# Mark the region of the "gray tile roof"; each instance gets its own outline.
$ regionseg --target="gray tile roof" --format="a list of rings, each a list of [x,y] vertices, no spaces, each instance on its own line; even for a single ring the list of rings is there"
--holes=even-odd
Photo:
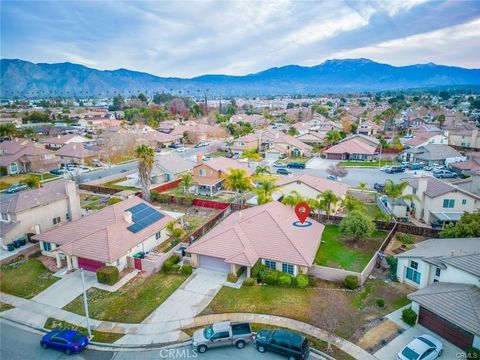
[[[479,277],[480,277],[480,254],[471,254],[467,255],[458,256],[450,257],[443,257],[442,262],[446,264],[460,269],[464,269],[468,272]]]
[[[416,158],[423,160],[444,160],[450,158],[458,157],[462,156],[458,151],[451,147],[447,145],[441,144],[430,144],[419,148],[424,150],[422,154],[417,154]]]
[[[427,181],[427,186],[424,194],[429,197],[434,198],[445,194],[454,191],[458,191],[470,196],[479,199],[480,197],[476,195],[458,187],[446,182],[430,176],[423,176],[421,177],[415,176],[413,177],[403,178],[400,180],[408,182],[411,187],[418,190],[420,180],[424,180]]]
[[[185,172],[191,170],[195,164],[194,162],[182,158],[176,154],[169,154],[165,155],[161,155],[156,157],[155,162],[155,166],[160,170],[173,174],[177,174]]]
[[[480,288],[474,285],[464,284],[446,283],[439,282],[407,295],[408,299],[416,302],[420,305],[440,316],[464,329],[477,335],[480,335]]]

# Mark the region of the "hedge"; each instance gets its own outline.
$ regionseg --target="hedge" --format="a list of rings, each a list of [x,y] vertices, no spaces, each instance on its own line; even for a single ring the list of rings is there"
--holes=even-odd
[[[290,287],[292,284],[292,278],[289,274],[283,273],[281,273],[278,278],[278,285],[282,287]]]
[[[353,290],[357,289],[359,285],[359,281],[357,276],[353,275],[347,275],[344,280],[344,284],[347,289]]]
[[[250,286],[248,287],[255,285],[255,279],[253,278],[247,278],[243,281],[243,285],[246,286]]]
[[[191,275],[193,271],[192,266],[187,264],[186,264],[182,266],[181,269],[182,274],[187,275]]]
[[[303,274],[299,274],[298,276],[297,274],[296,281],[297,287],[302,288],[308,287],[310,280],[308,276]]]
[[[401,319],[406,323],[411,326],[414,326],[416,323],[417,315],[414,310],[410,309],[412,308],[407,308],[402,311],[402,315]]]
[[[120,280],[120,276],[118,268],[114,266],[104,266],[104,267],[97,269],[96,273],[97,279],[98,282],[102,284],[113,285],[119,281]]]

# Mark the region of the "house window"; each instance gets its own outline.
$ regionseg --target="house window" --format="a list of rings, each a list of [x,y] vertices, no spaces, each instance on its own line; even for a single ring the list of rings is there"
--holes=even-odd
[[[454,208],[455,200],[453,199],[444,199],[443,202],[443,208]]]
[[[410,263],[410,267],[417,270],[418,268],[418,263],[414,261],[411,261]]]
[[[411,268],[407,268],[406,273],[406,278],[411,281],[416,282],[414,283],[420,284],[421,274],[417,271]]]
[[[55,225],[61,223],[61,219],[58,215],[58,217],[56,217],[52,219],[53,225]]]
[[[265,266],[271,269],[276,270],[276,261],[271,260],[267,260],[266,258],[265,262]]]
[[[417,189],[415,188],[413,188],[413,191],[412,191],[415,196],[417,192]]]
[[[283,263],[282,264],[282,272],[289,273],[287,274],[294,275],[294,266],[293,264]]]
[[[156,240],[159,240],[161,237],[161,232],[157,232],[155,235]]]
[[[10,166],[10,173],[18,173],[18,167],[17,163],[12,163]]]
[[[199,176],[206,176],[206,170],[204,169],[199,169]]]
[[[439,277],[441,273],[441,269],[440,268],[436,268],[436,270],[435,274],[438,278]]]
[[[48,252],[51,251],[51,243],[47,242],[43,242],[42,245],[43,243],[43,250]]]
[[[7,213],[1,213],[1,220],[4,221],[9,221],[9,217]]]
[[[66,213],[65,218],[68,220],[70,220],[70,214],[68,213]]]
[[[462,205],[466,205],[467,203],[467,199],[462,199]]]

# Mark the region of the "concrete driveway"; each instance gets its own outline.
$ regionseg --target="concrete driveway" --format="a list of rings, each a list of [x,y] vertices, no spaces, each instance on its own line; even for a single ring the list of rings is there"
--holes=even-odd
[[[442,341],[444,348],[444,352],[441,358],[451,360],[463,358],[461,354],[465,353],[459,348],[443,339],[429,330],[422,326],[417,324],[402,333],[373,355],[380,360],[396,360],[398,352],[405,346],[415,338],[424,334],[429,334],[437,338]]]
[[[163,303],[151,314],[142,323],[158,323],[166,321],[178,320],[192,318],[199,314],[212,300],[225,282],[228,274],[205,269],[197,268],[188,280],[183,284]]]

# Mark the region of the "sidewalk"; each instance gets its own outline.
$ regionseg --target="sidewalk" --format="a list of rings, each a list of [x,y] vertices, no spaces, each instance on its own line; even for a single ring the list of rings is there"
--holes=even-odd
[[[216,322],[228,320],[236,322],[251,322],[278,326],[309,334],[321,340],[327,341],[328,335],[324,330],[302,322],[284,317],[262,314],[240,313],[226,313],[200,316],[178,320],[155,323],[146,323],[134,324],[103,321],[91,319],[90,323],[93,329],[106,332],[126,334],[114,344],[124,344],[149,345],[153,343],[168,343],[189,338],[181,329],[202,326]],[[3,293],[0,293],[0,301],[16,307],[0,313],[0,317],[27,325],[36,328],[42,328],[47,318],[51,317],[84,327],[86,321],[85,317],[49,305]],[[336,336],[333,344],[356,359],[361,360],[377,360],[374,356],[356,345]]]

